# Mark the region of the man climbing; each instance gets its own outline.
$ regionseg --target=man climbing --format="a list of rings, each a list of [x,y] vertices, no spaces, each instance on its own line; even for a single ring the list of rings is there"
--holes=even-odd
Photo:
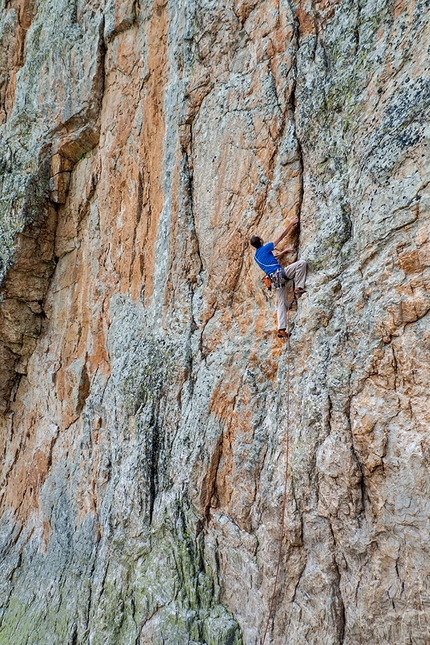
[[[277,310],[278,324],[278,337],[285,338],[289,335],[286,330],[287,320],[287,310],[288,306],[286,287],[287,281],[292,279],[296,282],[294,292],[296,297],[300,297],[305,291],[304,287],[306,279],[307,267],[306,261],[300,260],[292,263],[286,268],[282,267],[278,260],[283,256],[289,253],[293,253],[295,249],[291,247],[287,248],[280,252],[275,256],[273,252],[294,226],[298,225],[298,218],[295,218],[287,227],[277,239],[273,242],[265,243],[261,237],[254,235],[250,238],[250,243],[256,250],[254,255],[254,259],[258,265],[266,274],[270,278],[272,285],[276,289],[278,304]]]

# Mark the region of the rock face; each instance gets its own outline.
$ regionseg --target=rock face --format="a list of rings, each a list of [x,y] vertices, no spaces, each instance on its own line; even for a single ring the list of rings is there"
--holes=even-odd
[[[279,548],[286,447],[289,463],[281,569],[265,643],[297,645],[400,645],[429,643],[430,360],[429,79],[429,2],[422,0],[258,0],[88,0],[2,0],[0,24],[0,265],[3,295],[0,310],[1,487],[0,492],[0,645],[260,644],[269,612]],[[287,240],[309,264],[308,291],[291,315],[291,350],[275,337],[275,305],[264,290],[247,241],[253,232],[272,240],[295,215],[300,217],[299,234]],[[288,382],[290,424],[286,424]]]

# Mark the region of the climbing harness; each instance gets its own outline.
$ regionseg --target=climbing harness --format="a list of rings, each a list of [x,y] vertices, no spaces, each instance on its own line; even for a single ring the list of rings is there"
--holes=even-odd
[[[281,269],[277,269],[275,272],[271,273],[269,277],[270,277],[272,284],[273,288],[277,289],[280,288],[286,284],[286,281],[284,277]]]
[[[271,618],[273,613],[275,596],[276,594],[282,555],[282,550],[285,534],[285,517],[287,494],[287,486],[289,462],[289,448],[290,414],[290,356],[291,352],[290,339],[290,307],[287,307],[287,380],[286,403],[286,424],[285,447],[285,469],[283,497],[280,538],[278,557],[274,585],[269,607],[269,611],[261,644],[264,645]]]
[[[265,274],[262,279],[265,286],[270,290],[273,288],[276,289],[280,288],[285,285],[288,281],[283,274],[281,269],[278,269],[270,274]]]

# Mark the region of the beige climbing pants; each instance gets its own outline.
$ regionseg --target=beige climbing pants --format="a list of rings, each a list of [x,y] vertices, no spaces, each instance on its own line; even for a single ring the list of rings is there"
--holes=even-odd
[[[303,260],[299,260],[282,269],[283,271],[283,277],[289,280],[293,279],[295,283],[295,288],[304,288],[306,279],[307,269],[307,263]],[[276,289],[278,305],[277,304],[278,329],[286,329],[287,325],[287,309],[288,305],[286,287],[285,285],[280,288]]]

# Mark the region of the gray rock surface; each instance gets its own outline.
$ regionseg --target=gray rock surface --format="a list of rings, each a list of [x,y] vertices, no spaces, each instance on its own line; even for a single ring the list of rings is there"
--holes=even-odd
[[[0,269],[3,295],[0,310],[1,485],[0,490],[0,645],[144,645],[260,645],[268,616],[279,550],[286,450],[289,458],[285,522],[279,582],[265,643],[276,645],[427,645],[429,641],[429,357],[430,263],[428,2],[391,1],[163,0],[91,2],[14,0],[0,5]],[[297,215],[300,229],[287,239],[309,263],[308,291],[291,315],[291,350],[276,337],[273,299],[265,292],[247,240],[253,232],[271,240]],[[290,424],[286,423],[288,382],[290,390]]]

